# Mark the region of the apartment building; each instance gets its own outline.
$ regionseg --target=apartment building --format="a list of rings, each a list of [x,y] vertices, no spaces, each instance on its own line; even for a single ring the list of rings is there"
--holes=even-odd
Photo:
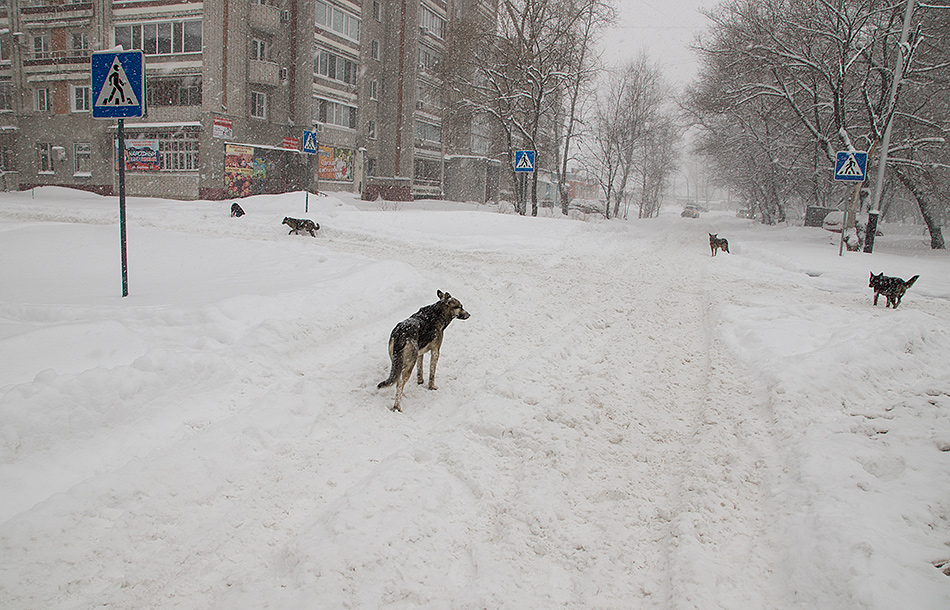
[[[25,189],[41,185],[67,186],[108,194],[117,192],[117,121],[91,118],[96,92],[91,90],[90,53],[115,48],[143,50],[146,60],[146,118],[124,120],[126,148],[136,150],[136,162],[126,161],[126,187],[128,195],[220,199],[304,189],[343,190],[361,193],[367,199],[437,197],[486,202],[497,193],[497,164],[488,157],[488,127],[469,116],[462,121],[446,116],[447,100],[439,68],[450,46],[448,22],[453,14],[464,14],[469,0],[269,0],[219,0],[212,2],[177,0],[0,0],[0,187]],[[318,154],[306,154],[299,149],[305,131],[317,132]],[[453,121],[452,132],[469,134],[446,143],[446,120]]]

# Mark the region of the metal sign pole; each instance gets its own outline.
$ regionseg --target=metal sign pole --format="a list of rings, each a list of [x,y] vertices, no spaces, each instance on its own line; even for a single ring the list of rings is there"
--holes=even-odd
[[[120,228],[121,256],[122,280],[122,297],[128,297],[127,247],[126,216],[125,175],[125,167],[126,163],[125,154],[124,127],[124,119],[119,118],[117,127],[119,166],[119,206]]]
[[[124,129],[124,118],[142,118],[146,115],[145,100],[145,60],[143,51],[117,51],[110,50],[92,52],[90,64],[92,89],[92,118],[117,119],[117,156],[119,175],[119,202],[122,292],[123,297],[128,297],[128,275],[125,184],[126,155]]]

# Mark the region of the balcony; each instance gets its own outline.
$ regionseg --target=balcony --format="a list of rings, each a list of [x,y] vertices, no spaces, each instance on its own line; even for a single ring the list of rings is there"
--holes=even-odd
[[[272,34],[279,33],[281,22],[281,10],[273,6],[263,4],[251,3],[250,5],[248,21],[251,28]]]
[[[247,79],[249,83],[276,87],[279,83],[280,72],[279,65],[275,62],[256,60],[248,60],[248,72]]]

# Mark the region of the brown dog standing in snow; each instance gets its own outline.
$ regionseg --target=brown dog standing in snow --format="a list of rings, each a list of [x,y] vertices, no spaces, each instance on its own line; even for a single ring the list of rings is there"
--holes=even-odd
[[[430,352],[430,367],[428,388],[432,390],[437,389],[434,382],[439,353],[445,330],[452,320],[457,318],[463,320],[471,317],[459,301],[446,292],[440,290],[436,292],[440,301],[422,308],[394,328],[389,339],[388,349],[392,364],[389,378],[379,383],[377,388],[383,388],[396,383],[395,402],[391,410],[401,411],[400,403],[406,383],[411,376],[413,368],[417,367],[417,383],[423,384],[423,357],[426,352]]]

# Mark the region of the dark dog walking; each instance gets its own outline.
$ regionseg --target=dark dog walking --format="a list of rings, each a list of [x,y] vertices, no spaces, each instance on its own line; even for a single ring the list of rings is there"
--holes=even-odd
[[[873,306],[877,305],[879,296],[882,294],[886,296],[887,301],[885,307],[892,307],[896,309],[901,302],[903,296],[907,289],[913,285],[919,277],[917,274],[905,282],[902,278],[884,276],[883,272],[878,275],[874,275],[872,271],[870,274],[869,287],[874,289]]]
[[[712,256],[715,256],[717,253],[717,249],[721,249],[727,253],[729,253],[728,241],[724,238],[718,238],[717,235],[719,234],[709,234],[709,240]]]
[[[395,402],[391,410],[401,411],[400,403],[406,383],[411,376],[414,367],[417,367],[417,383],[423,384],[423,354],[430,352],[430,364],[428,389],[437,390],[434,382],[437,363],[445,330],[451,321],[457,318],[463,320],[471,317],[459,301],[446,292],[440,290],[436,292],[440,301],[422,308],[394,328],[389,339],[388,349],[392,364],[389,378],[379,383],[378,388],[386,387],[396,383]]]
[[[289,217],[285,217],[282,223],[290,227],[289,235],[292,233],[299,234],[300,231],[306,231],[313,237],[315,237],[315,231],[319,230],[319,224],[307,219],[297,219]]]
[[[231,211],[230,213],[231,217],[240,217],[246,214],[240,205],[236,201],[231,206]]]

